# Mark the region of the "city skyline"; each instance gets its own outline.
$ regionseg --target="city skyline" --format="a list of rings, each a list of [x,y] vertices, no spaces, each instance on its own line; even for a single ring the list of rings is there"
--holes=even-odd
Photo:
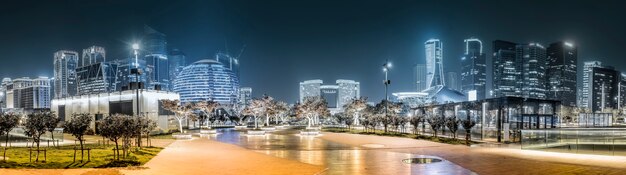
[[[129,44],[140,35],[146,24],[167,35],[168,45],[187,54],[187,64],[210,57],[221,50],[236,54],[245,45],[246,49],[241,58],[241,85],[255,88],[255,96],[268,94],[293,103],[297,98],[297,82],[309,79],[351,79],[361,82],[362,94],[373,100],[383,98],[384,87],[380,81],[384,76],[379,68],[386,58],[395,64],[388,75],[393,80],[389,92],[410,91],[414,89],[412,65],[425,63],[423,42],[431,38],[439,38],[444,44],[444,71],[460,69],[458,63],[464,52],[464,39],[474,37],[484,41],[485,53],[491,53],[491,42],[498,39],[523,43],[537,42],[547,46],[551,43],[561,41],[573,42],[578,48],[578,87],[580,88],[582,62],[596,60],[615,66],[616,70],[626,70],[620,63],[619,46],[624,45],[624,24],[611,22],[620,21],[618,5],[571,2],[566,3],[533,1],[528,3],[507,2],[515,8],[501,9],[502,2],[481,3],[481,7],[465,2],[451,4],[432,2],[399,2],[395,3],[359,2],[357,6],[344,13],[343,8],[355,4],[346,2],[306,2],[306,7],[288,2],[256,3],[226,2],[179,2],[165,8],[162,1],[156,1],[142,8],[139,1],[133,1],[118,10],[120,14],[102,15],[89,15],[78,17],[74,15],[99,4],[87,3],[69,5],[64,3],[32,5],[28,2],[14,3],[13,7],[0,16],[3,20],[28,30],[14,32],[11,36],[0,34],[5,40],[0,47],[3,61],[18,57],[21,62],[12,62],[0,66],[0,76],[9,78],[46,76],[52,78],[52,53],[64,49],[78,51],[93,45],[102,46],[107,49],[107,60],[124,59],[130,55]],[[531,9],[544,12],[544,15],[534,14],[504,17],[505,11],[522,12],[532,4],[544,4]],[[62,12],[45,13],[49,6],[64,9],[74,9],[78,12]],[[448,14],[433,14],[427,13],[446,7],[454,9]],[[584,8],[590,15],[563,13],[573,9]],[[53,34],[43,37],[25,35],[40,30]],[[444,23],[439,21],[446,18],[461,18],[473,23],[448,21]],[[471,8],[486,12],[464,16]],[[309,13],[320,9],[328,9],[328,14]],[[27,17],[22,13],[44,9]],[[294,17],[286,17],[280,12],[290,12]],[[203,12],[207,9],[218,9],[216,13]],[[370,9],[381,16],[367,15]],[[163,15],[174,11],[182,13],[170,16]],[[354,65],[338,64],[339,60],[349,62]],[[487,78],[487,87],[491,87],[491,79]],[[605,18],[608,14],[614,14],[615,18]],[[488,77],[491,72],[491,66],[487,66]],[[491,55],[487,55],[487,63],[491,62]],[[463,30],[457,30],[456,26],[464,26]],[[429,7],[422,12],[414,10]],[[197,19],[177,21],[190,17]],[[272,22],[264,22],[269,19],[279,19]],[[507,25],[516,21],[520,25]],[[121,16],[131,16],[127,19],[120,19]],[[235,13],[238,9],[246,9],[239,13]],[[27,64],[33,62],[41,62],[36,65]],[[106,6],[96,11],[113,7]],[[386,24],[379,27],[376,22]],[[322,46],[312,50],[311,46]],[[54,21],[62,18],[55,23],[42,21]],[[157,11],[148,10],[154,8],[161,9]],[[38,23],[38,30],[32,27]],[[495,20],[503,23],[492,24]],[[328,19],[331,15],[338,19]],[[582,23],[593,27],[583,27]],[[134,10],[142,12],[139,16]],[[387,27],[395,28],[391,32]],[[261,76],[256,72],[265,72]],[[531,23],[539,25],[523,25]]]

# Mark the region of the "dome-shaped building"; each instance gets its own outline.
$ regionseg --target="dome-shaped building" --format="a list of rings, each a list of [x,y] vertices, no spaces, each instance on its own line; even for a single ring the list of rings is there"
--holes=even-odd
[[[212,100],[222,104],[232,104],[236,103],[239,89],[239,80],[237,76],[233,71],[222,64],[214,60],[205,59],[196,62],[182,69],[180,73],[176,77],[176,79],[173,83],[174,91],[180,94],[180,98],[182,103],[203,101]]]

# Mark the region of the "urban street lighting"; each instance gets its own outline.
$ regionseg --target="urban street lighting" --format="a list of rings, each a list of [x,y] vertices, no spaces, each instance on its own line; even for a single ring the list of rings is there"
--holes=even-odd
[[[388,96],[388,87],[390,83],[390,80],[388,78],[388,74],[390,67],[391,69],[392,64],[387,60],[382,66],[383,66],[383,71],[385,74],[385,78],[384,82],[385,88],[385,116],[387,116],[388,106],[389,101]]]

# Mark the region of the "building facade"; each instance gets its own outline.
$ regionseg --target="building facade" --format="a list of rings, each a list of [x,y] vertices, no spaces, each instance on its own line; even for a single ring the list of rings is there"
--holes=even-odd
[[[91,46],[91,47],[84,49],[83,49],[81,61],[80,59],[79,63],[80,63],[78,67],[82,67],[98,63],[105,62],[106,62],[106,52],[104,47],[96,46]]]
[[[54,91],[55,89],[54,96],[56,98],[62,98],[76,95],[78,90],[77,87],[77,75],[76,70],[78,67],[79,56],[77,52],[65,50],[61,50],[54,53]]]
[[[426,60],[426,65],[427,75],[426,80],[427,84],[426,86],[427,88],[439,85],[445,85],[443,66],[443,47],[442,42],[438,39],[431,39],[425,42]]]
[[[13,100],[7,101],[7,108],[20,108],[26,110],[47,110],[50,108],[51,94],[51,88],[50,79],[46,77],[40,77],[35,79],[31,79],[27,77],[13,79],[12,83],[7,86],[8,91],[11,91],[9,97]]]
[[[589,109],[594,112],[606,112],[605,109],[612,108],[617,108],[617,96],[621,78],[621,74],[612,67],[592,67],[591,70],[591,74],[590,78],[591,86],[589,96],[590,103],[589,104]]]
[[[169,63],[169,74],[170,82],[175,82],[173,81],[177,78],[176,77],[182,70],[186,65],[186,56],[183,52],[178,49],[172,49],[169,53],[168,59]]]
[[[117,73],[118,69],[117,64],[111,63],[101,62],[92,64],[81,67],[76,70],[77,74],[78,90],[78,95],[95,94],[100,93],[111,92],[117,90],[116,86],[117,84]]]
[[[95,123],[107,116],[114,114],[136,115],[137,111],[137,103],[139,103],[140,113],[152,120],[157,121],[158,128],[165,130],[168,130],[168,116],[174,115],[170,112],[163,109],[160,100],[178,100],[180,96],[176,93],[162,91],[146,90],[140,91],[138,100],[134,90],[127,90],[108,93],[93,94],[54,99],[51,103],[51,110],[63,121],[69,121],[72,114],[85,113],[92,115],[95,119],[92,123],[92,128],[93,126],[98,133]]]
[[[414,68],[414,77],[415,87],[417,92],[421,91],[427,88],[426,86],[427,86],[426,80],[427,74],[426,65],[424,64],[416,64]]]
[[[499,40],[493,41],[493,60],[493,82],[493,97],[517,96],[521,96],[521,84],[523,83],[521,73],[521,62],[516,55],[516,43],[505,41]]]
[[[460,90],[468,97],[470,92],[475,93],[476,99],[479,100],[486,98],[486,57],[483,51],[483,45],[481,40],[475,38],[465,39],[465,51],[463,56],[461,59],[461,86]]]
[[[549,92],[548,95],[549,99],[560,100],[562,105],[571,106],[576,106],[577,88],[577,47],[571,43],[565,42],[557,42],[549,45],[547,49],[547,57],[549,62],[548,71],[548,88]]]
[[[143,49],[142,49],[145,61],[146,61],[146,71],[145,73],[148,80],[146,89],[170,90],[170,79],[169,64],[167,52],[167,48],[166,35],[155,30],[148,26],[144,27]]]
[[[250,87],[241,87],[239,90],[239,104],[246,106],[247,106],[251,103],[252,97],[252,88]]]
[[[460,91],[460,80],[459,76],[457,72],[453,72],[451,71],[446,73],[446,79],[445,77],[446,83],[445,83],[447,87],[453,90]]]
[[[360,98],[360,83],[353,80],[348,80],[342,79],[336,80],[335,84],[325,85],[324,86],[323,81],[318,79],[319,80],[309,80],[300,82],[300,102],[303,102],[306,97],[314,97],[318,96],[324,98],[328,104],[328,108],[331,108],[331,112],[337,112],[342,110],[343,106],[347,104],[354,99]]]
[[[532,43],[528,44],[521,44],[517,45],[516,54],[517,60],[521,60],[522,76],[521,92],[522,97],[529,98],[542,99],[546,99],[548,90],[547,89],[547,79],[546,75],[548,63],[546,58],[546,48],[538,43]]]
[[[584,62],[583,73],[582,82],[582,86],[580,96],[580,100],[578,103],[578,107],[588,108],[589,109],[591,108],[592,100],[591,95],[593,82],[592,80],[593,72],[593,68],[597,68],[602,67],[602,63],[598,61],[586,61],[588,62]]]
[[[177,77],[176,81],[174,83],[174,92],[180,93],[180,98],[182,103],[213,100],[223,105],[229,105],[236,104],[239,100],[239,78],[228,68],[215,60],[205,59],[196,62],[184,68]]]

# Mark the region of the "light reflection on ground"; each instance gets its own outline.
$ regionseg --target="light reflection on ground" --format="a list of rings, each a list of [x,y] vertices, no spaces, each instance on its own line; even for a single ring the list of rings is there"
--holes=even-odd
[[[384,145],[352,146],[328,141],[315,136],[300,136],[297,130],[279,130],[268,134],[264,136],[246,136],[243,131],[238,131],[231,129],[222,129],[218,135],[211,135],[207,138],[223,142],[238,145],[245,148],[269,155],[327,167],[325,174],[476,174],[468,170],[451,162],[444,160],[443,161],[429,164],[406,164],[401,161],[405,159],[421,157],[434,157],[428,156],[411,154],[398,152],[394,152],[393,149],[374,149],[377,148],[384,148]]]

